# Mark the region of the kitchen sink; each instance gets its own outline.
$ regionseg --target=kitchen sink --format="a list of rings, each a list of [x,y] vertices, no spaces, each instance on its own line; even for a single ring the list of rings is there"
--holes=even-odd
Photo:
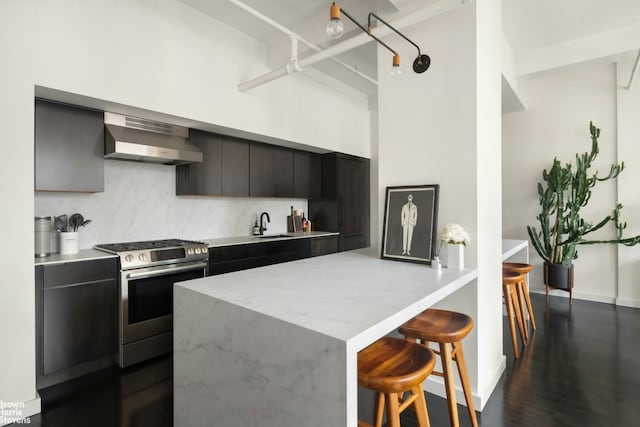
[[[296,237],[291,235],[285,234],[266,234],[268,235],[263,235],[256,236],[254,237],[262,239],[279,238],[291,238]]]

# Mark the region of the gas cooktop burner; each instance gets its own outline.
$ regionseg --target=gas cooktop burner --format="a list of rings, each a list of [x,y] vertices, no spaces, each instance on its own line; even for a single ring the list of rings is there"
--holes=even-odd
[[[183,247],[189,245],[205,245],[201,242],[177,239],[168,239],[166,240],[145,241],[124,243],[104,244],[96,245],[96,248],[115,253],[143,250],[158,249],[179,247]]]
[[[95,249],[114,254],[120,256],[121,270],[127,270],[135,268],[141,268],[164,265],[168,266],[181,263],[206,260],[208,257],[208,245],[202,242],[177,239],[170,239],[166,240],[160,240],[96,245]]]

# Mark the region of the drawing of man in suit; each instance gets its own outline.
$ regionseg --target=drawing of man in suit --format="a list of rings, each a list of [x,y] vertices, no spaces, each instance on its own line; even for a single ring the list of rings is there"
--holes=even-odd
[[[403,230],[403,244],[402,255],[411,255],[411,250],[413,230],[417,220],[417,206],[412,201],[413,197],[410,193],[408,196],[408,202],[402,206],[401,213],[401,223]]]

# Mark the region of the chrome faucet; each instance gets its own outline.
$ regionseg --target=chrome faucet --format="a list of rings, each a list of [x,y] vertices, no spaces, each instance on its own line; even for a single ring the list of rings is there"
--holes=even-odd
[[[260,221],[259,234],[262,235],[265,233],[263,232],[267,230],[267,229],[263,222],[263,218],[266,214],[267,223],[270,223],[270,218],[268,213],[266,212],[262,212],[260,216]]]

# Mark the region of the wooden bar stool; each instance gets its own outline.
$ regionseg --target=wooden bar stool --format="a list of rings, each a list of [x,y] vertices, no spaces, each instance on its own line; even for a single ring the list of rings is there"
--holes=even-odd
[[[441,359],[443,372],[434,371],[433,374],[444,378],[451,424],[454,427],[459,427],[459,420],[456,400],[453,361],[457,363],[458,370],[461,381],[469,415],[473,426],[477,427],[478,423],[475,412],[462,344],[462,340],[473,329],[473,320],[465,314],[450,311],[435,309],[428,309],[399,328],[399,332],[404,335],[407,340],[418,340],[426,346],[430,342],[438,343],[440,349],[438,353]]]
[[[520,297],[520,303],[522,310],[524,322],[526,327],[527,318],[525,314],[525,306],[528,313],[529,320],[534,331],[537,329],[532,304],[530,298],[528,284],[526,275],[532,271],[534,267],[530,264],[524,263],[510,263],[506,262],[502,264],[504,269],[522,274],[524,276],[522,281],[517,285]],[[525,334],[527,338],[529,337],[528,328],[525,328]]]
[[[519,331],[523,346],[526,346],[527,340],[525,333],[525,328],[522,316],[517,288],[517,284],[524,280],[524,276],[519,273],[508,271],[503,269],[502,277],[503,285],[503,294],[504,302],[506,306],[514,354],[515,359],[519,357],[519,353],[515,329],[514,316],[517,321]]]
[[[422,383],[432,371],[435,364],[435,357],[432,351],[418,344],[397,338],[383,337],[358,353],[358,382],[360,386],[376,391],[375,427],[382,427],[384,407],[386,402],[388,427],[400,427],[400,413],[413,404],[420,427],[430,427]],[[358,420],[358,427],[364,426],[371,427],[368,423]],[[403,398],[404,393],[408,391],[412,392],[410,396]]]

